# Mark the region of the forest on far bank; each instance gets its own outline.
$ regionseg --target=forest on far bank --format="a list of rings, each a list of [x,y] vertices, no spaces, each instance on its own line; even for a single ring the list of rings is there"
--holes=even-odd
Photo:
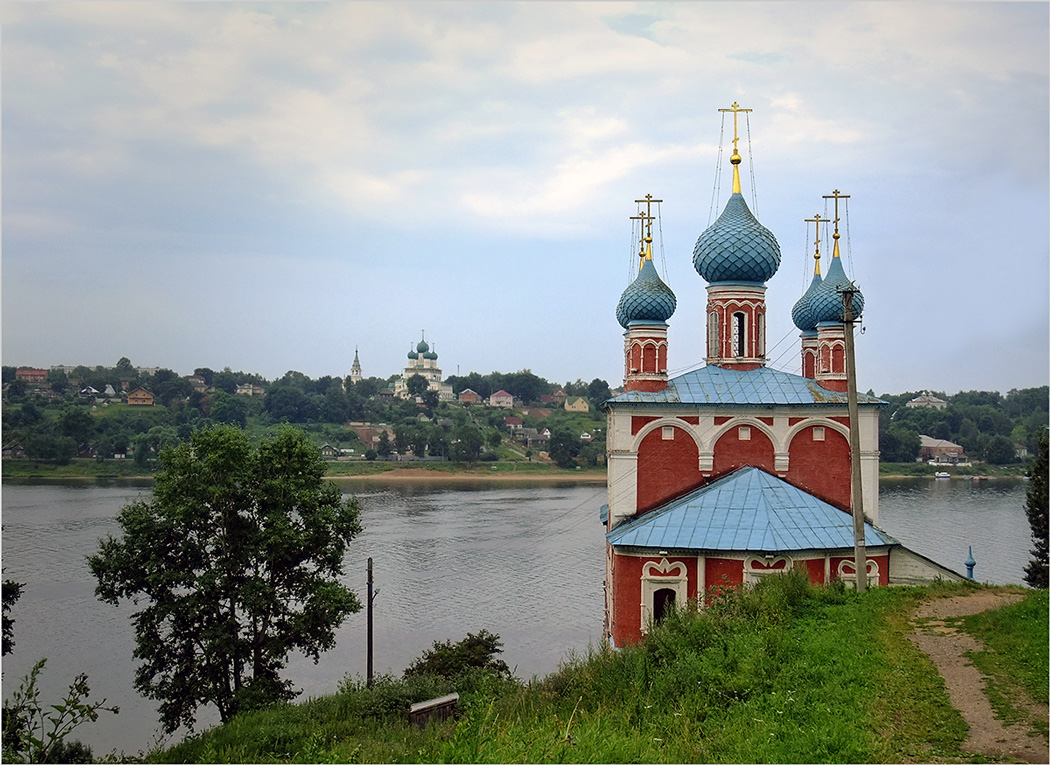
[[[66,462],[76,457],[133,458],[142,465],[154,460],[165,445],[186,441],[193,431],[210,423],[233,424],[256,433],[286,422],[305,428],[318,446],[326,443],[362,457],[372,448],[380,459],[395,454],[470,462],[507,456],[508,446],[530,457],[540,449],[519,448],[506,416],[518,415],[524,428],[551,430],[550,457],[562,467],[600,465],[604,460],[605,434],[601,403],[616,392],[603,380],[553,383],[527,370],[447,377],[455,395],[468,388],[485,398],[501,389],[515,396],[515,410],[438,401],[436,392],[426,391],[414,402],[389,396],[395,376],[357,380],[328,376],[315,379],[294,370],[271,382],[254,373],[197,368],[192,376],[182,376],[169,369],[142,370],[123,357],[116,365],[48,370],[47,381],[31,383],[15,378],[18,367],[3,366],[3,443],[6,457],[14,453],[37,461]],[[960,444],[970,459],[997,465],[1023,463],[1033,458],[1050,419],[1050,386],[1007,391],[968,391],[949,395],[934,390],[882,395],[879,439],[882,462],[913,463],[919,456],[920,434]],[[546,399],[557,390],[588,400],[589,412],[570,413]],[[365,444],[350,423],[386,425],[383,445]],[[126,404],[126,392],[142,386],[155,396],[155,406],[137,407]],[[945,401],[944,408],[910,407],[906,404],[924,393]],[[238,395],[238,386],[253,384],[262,395]]]
[[[1012,389],[1004,395],[993,391],[968,391],[950,395],[934,391],[925,391],[878,395],[888,404],[880,411],[879,446],[882,460],[886,462],[912,462],[919,457],[920,435],[946,440],[962,446],[970,459],[1000,465],[1027,461],[1037,455],[1040,436],[1048,427],[1050,385],[1035,388]],[[946,402],[947,406],[941,409],[924,406],[908,407],[907,403],[923,395],[929,395]],[[1027,457],[1018,457],[1018,451],[1027,451]]]

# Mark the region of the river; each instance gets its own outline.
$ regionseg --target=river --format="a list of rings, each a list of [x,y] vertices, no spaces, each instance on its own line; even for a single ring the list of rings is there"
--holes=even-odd
[[[375,559],[375,671],[398,673],[436,640],[455,640],[484,628],[503,637],[504,659],[521,678],[546,675],[574,653],[584,654],[601,640],[603,613],[604,542],[597,511],[606,499],[603,486],[441,486],[413,484],[380,486],[363,482],[352,489],[360,501],[364,530],[348,551],[345,582],[365,600],[367,557]],[[119,532],[114,518],[122,505],[148,492],[148,487],[3,484],[3,577],[26,583],[14,611],[16,649],[3,661],[3,696],[8,699],[36,659],[48,657],[41,698],[54,701],[78,672],[87,672],[94,696],[122,706],[119,716],[106,715],[75,733],[100,756],[116,751],[137,752],[158,741],[155,705],[133,691],[133,633],[129,605],[111,606],[96,600],[85,557],[96,551],[99,538]],[[969,544],[973,546],[977,579],[997,583],[1020,582],[1032,542],[1024,512],[1025,482],[1000,480],[983,483],[916,479],[884,481],[880,488],[881,526],[908,546],[961,573]],[[343,677],[366,674],[364,611],[350,617],[338,631],[336,646],[316,664],[301,655],[293,655],[287,671],[305,697],[334,691]],[[199,716],[199,728],[217,722],[215,714]]]

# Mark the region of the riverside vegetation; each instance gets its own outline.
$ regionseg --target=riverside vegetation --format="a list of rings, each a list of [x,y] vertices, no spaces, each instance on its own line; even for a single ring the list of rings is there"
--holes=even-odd
[[[709,609],[678,611],[652,629],[644,643],[617,651],[594,647],[586,656],[572,657],[553,675],[525,682],[507,676],[502,663],[447,662],[432,673],[418,671],[422,659],[401,677],[381,676],[372,687],[347,677],[333,695],[237,715],[230,722],[145,758],[157,762],[839,762],[975,761],[960,749],[967,726],[950,705],[938,671],[907,638],[909,614],[921,599],[964,594],[979,585],[934,585],[918,588],[875,588],[861,596],[840,586],[814,588],[802,574],[766,578],[749,591],[720,591]],[[1016,700],[1025,696],[1045,702],[1048,677],[1047,590],[1025,590],[1025,599],[1014,606],[961,620],[961,627],[981,636],[987,649],[973,658],[991,678],[993,702],[1000,716],[1024,723]],[[405,719],[408,704],[453,691],[460,692],[459,719],[414,728]]]

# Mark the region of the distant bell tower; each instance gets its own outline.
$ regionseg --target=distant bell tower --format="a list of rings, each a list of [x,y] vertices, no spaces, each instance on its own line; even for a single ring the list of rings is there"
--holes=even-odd
[[[676,309],[676,297],[669,287],[660,279],[652,259],[652,204],[662,202],[649,195],[635,203],[646,205],[646,209],[630,219],[641,221],[640,260],[638,275],[622,294],[616,309],[616,319],[626,331],[624,349],[625,361],[624,390],[654,392],[666,389],[668,380],[667,341],[668,326],[666,322]]]
[[[357,348],[355,346],[355,354],[350,373],[350,382],[355,384],[359,382],[363,379],[361,366],[359,360]]]
[[[777,272],[781,258],[779,245],[771,232],[759,223],[742,196],[739,168],[741,157],[738,151],[738,114],[751,112],[735,103],[729,108],[720,111],[734,114],[733,154],[730,159],[733,170],[733,192],[722,213],[711,226],[701,234],[694,249],[693,267],[709,283],[706,317],[706,364],[742,370],[759,368],[766,364],[766,282]]]

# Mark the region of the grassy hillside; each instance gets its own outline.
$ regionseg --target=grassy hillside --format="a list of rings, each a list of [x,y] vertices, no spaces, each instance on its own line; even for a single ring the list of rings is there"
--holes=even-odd
[[[803,577],[768,578],[748,594],[730,593],[704,613],[680,612],[655,629],[645,644],[620,651],[601,649],[570,660],[555,674],[526,683],[469,673],[454,683],[442,677],[384,678],[370,689],[349,678],[330,696],[244,715],[150,758],[167,762],[868,762],[944,761],[959,758],[966,725],[950,706],[939,674],[906,636],[908,614],[919,599],[959,593],[970,585],[874,589],[862,597],[841,588],[812,588]],[[1016,660],[1031,666],[1033,655],[1041,656],[1027,681],[1044,695],[1047,682],[1047,591],[1035,591],[1019,606],[1002,612],[989,632],[1012,636]],[[459,719],[418,730],[408,725],[404,711],[409,703],[449,692],[454,687],[461,695]]]

